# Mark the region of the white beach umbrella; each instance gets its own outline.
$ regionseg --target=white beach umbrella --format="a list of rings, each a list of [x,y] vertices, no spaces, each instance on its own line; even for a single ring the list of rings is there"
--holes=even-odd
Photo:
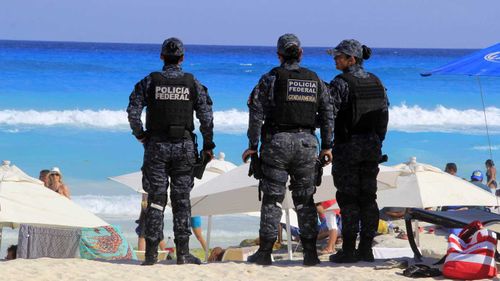
[[[248,177],[248,173],[249,163],[246,163],[216,178],[205,183],[194,189],[191,193],[192,215],[216,215],[255,212],[260,211],[261,202],[258,199],[258,181],[252,177]],[[319,202],[329,200],[335,197],[336,188],[334,186],[331,174],[331,165],[327,165],[323,170],[322,184],[317,188],[317,192],[314,196],[315,202]],[[396,180],[401,172],[393,168],[385,166],[379,165],[380,171],[377,181],[379,189],[382,190],[395,187]],[[289,190],[285,195],[285,199],[282,204],[282,209],[290,209],[294,207]]]
[[[258,181],[252,177],[248,177],[249,163],[246,163],[201,185],[192,191],[191,196],[192,215],[209,215],[207,216],[226,214],[244,213],[260,211],[261,203],[258,199]],[[319,202],[332,199],[335,195],[336,190],[333,184],[331,173],[331,165],[323,168],[324,173],[322,179],[322,184],[317,188],[317,192],[314,196],[315,202]],[[392,168],[380,165],[381,172],[379,173],[378,184],[380,189],[386,189],[394,186],[399,172]],[[287,233],[290,233],[289,210],[294,207],[290,192],[287,189],[284,200],[282,204],[287,220]],[[288,241],[289,258],[291,259],[291,242],[289,238]]]
[[[497,198],[492,194],[461,178],[448,174],[437,168],[430,165],[416,162],[416,158],[413,157],[409,162],[394,166],[395,169],[401,171],[401,175],[397,179],[397,187],[394,189],[389,189],[378,192],[377,202],[380,208],[387,207],[422,208],[441,206],[453,206],[457,205],[468,206],[497,206]]]
[[[207,164],[205,171],[203,175],[202,179],[194,178],[194,188],[222,174],[237,167],[231,162],[224,160],[225,154],[221,152],[218,156],[218,159],[214,159]],[[140,171],[113,177],[109,177],[109,179],[122,184],[126,186],[139,193],[147,194],[142,187],[142,172]]]
[[[1,238],[1,227],[6,226],[13,228],[17,227],[22,224],[56,227],[67,227],[74,228],[107,226],[109,224],[67,198],[45,187],[42,182],[29,176],[8,161],[4,161],[0,167],[0,240]]]
[[[217,159],[211,160],[207,165],[203,175],[202,179],[194,178],[194,185],[193,189],[191,193],[191,198],[193,198],[193,193],[197,192],[199,186],[237,167],[231,162],[225,160],[225,154],[222,152],[220,152]],[[109,179],[115,181],[133,189],[135,191],[141,193],[146,194],[142,187],[142,171],[132,173],[114,177],[110,177]],[[208,217],[207,242],[207,248],[205,254],[205,259],[209,258],[208,257],[208,252],[210,241],[211,230],[212,224],[212,219],[211,215],[207,215]],[[196,203],[191,200],[191,205],[194,205]],[[193,217],[199,214],[192,213]],[[169,201],[169,206],[172,203]]]

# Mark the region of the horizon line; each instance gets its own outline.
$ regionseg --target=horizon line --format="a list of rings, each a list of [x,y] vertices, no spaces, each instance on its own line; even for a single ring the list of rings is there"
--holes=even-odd
[[[135,45],[160,45],[163,43],[137,42],[114,42],[92,41],[78,41],[56,40],[46,40],[24,39],[6,39],[0,38],[0,42],[4,41],[19,42],[34,42],[57,43],[68,43],[91,44],[112,44]],[[438,50],[479,50],[483,48],[461,48],[439,47],[412,47],[414,48],[406,47],[369,47],[376,49],[407,49]],[[225,47],[264,47],[262,48],[277,47],[274,45],[235,45],[213,44],[184,44],[187,46],[202,46]],[[332,48],[335,46],[301,46],[307,48]],[[485,48],[490,46],[486,46]]]

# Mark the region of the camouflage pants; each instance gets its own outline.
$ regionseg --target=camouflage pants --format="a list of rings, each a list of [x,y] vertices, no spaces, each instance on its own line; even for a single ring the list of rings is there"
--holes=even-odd
[[[154,240],[158,239],[163,240],[164,214],[163,208],[167,203],[167,190],[170,184],[171,188],[170,193],[172,205],[174,234],[176,238],[187,238],[191,235],[190,224],[191,211],[190,198],[190,192],[193,187],[193,177],[191,173],[193,165],[196,161],[194,143],[190,140],[186,140],[175,142],[156,141],[152,139],[145,146],[144,160],[142,169],[143,175],[142,181],[144,190],[148,193],[148,205],[146,212],[145,237]]]
[[[333,154],[334,158],[332,168],[332,173],[337,190],[336,197],[341,211],[342,223],[342,235],[346,238],[356,238],[359,231],[361,239],[373,239],[377,229],[379,217],[379,212],[376,200],[377,183],[376,178],[379,171],[378,163],[381,153],[381,143],[379,139],[376,135],[354,135],[349,143],[335,144],[333,148]],[[359,228],[361,222],[361,232]]]
[[[317,156],[318,143],[315,136],[307,132],[291,133],[283,132],[274,134],[262,142],[261,153],[263,176],[261,182],[261,188],[264,195],[262,200],[260,228],[259,235],[268,240],[272,240],[276,238],[278,233],[278,225],[282,215],[281,203],[284,201],[287,179],[290,174],[290,189],[292,193],[292,198],[297,212],[299,225],[302,237],[309,239],[317,236],[317,213],[313,199],[313,195],[316,190],[314,184],[314,169]]]

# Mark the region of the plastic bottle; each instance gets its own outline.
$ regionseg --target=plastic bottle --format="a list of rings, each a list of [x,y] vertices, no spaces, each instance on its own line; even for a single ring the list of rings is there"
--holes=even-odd
[[[166,242],[166,246],[164,250],[167,251],[167,255],[166,259],[168,260],[172,260],[173,259],[172,255],[173,256],[175,249],[173,241],[171,237],[168,237]]]
[[[394,227],[394,223],[393,225],[392,221],[388,221],[388,233],[390,234],[394,234],[395,232]]]

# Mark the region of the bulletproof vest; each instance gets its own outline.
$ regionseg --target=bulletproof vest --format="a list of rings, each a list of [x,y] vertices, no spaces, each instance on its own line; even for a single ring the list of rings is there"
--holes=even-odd
[[[288,70],[282,67],[276,67],[270,73],[276,77],[274,84],[274,106],[268,117],[266,115],[265,126],[271,128],[278,128],[282,127],[291,128],[315,128],[315,119],[318,106],[320,81],[315,73],[305,68],[301,68],[294,70]]]
[[[337,114],[335,119],[334,138],[336,143],[348,141],[353,134],[365,134],[374,133],[380,118],[381,112],[387,108],[387,100],[384,87],[379,79],[375,75],[368,73],[368,78],[360,78],[356,77],[350,73],[344,73],[337,76],[341,78],[347,82],[349,87],[349,91],[347,103],[343,104]]]
[[[194,131],[193,116],[193,105],[196,92],[193,74],[185,73],[182,77],[176,78],[166,78],[159,72],[155,72],[151,74],[152,80],[148,95],[146,117],[146,129],[153,133],[168,133],[170,129],[174,127],[178,129],[183,127],[186,131]]]

